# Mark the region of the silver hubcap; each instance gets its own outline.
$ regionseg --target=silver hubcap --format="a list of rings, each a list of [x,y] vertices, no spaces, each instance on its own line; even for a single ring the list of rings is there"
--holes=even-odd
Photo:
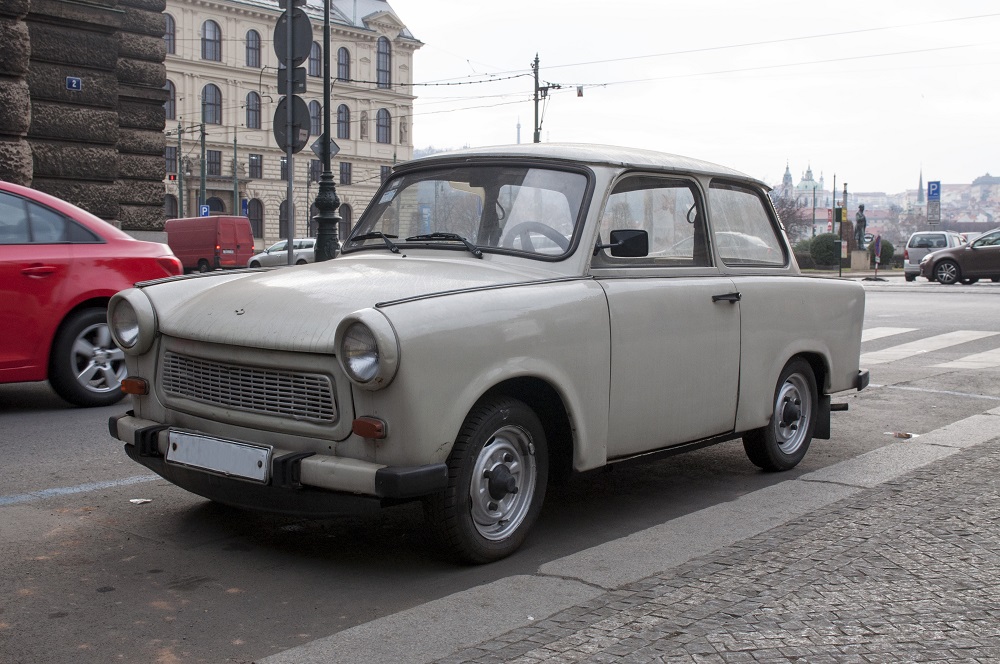
[[[74,342],[70,359],[73,370],[80,385],[89,391],[97,393],[106,393],[119,390],[127,371],[124,360],[124,353],[114,345],[108,326],[104,324],[95,324],[84,329]]]
[[[937,271],[938,281],[945,283],[953,283],[957,278],[957,271],[956,266],[950,263],[945,263],[938,266]]]
[[[478,532],[487,540],[498,541],[510,536],[524,521],[531,506],[536,483],[537,468],[530,436],[525,430],[515,426],[505,426],[498,430],[482,449],[476,459],[470,488],[471,516]]]
[[[812,412],[811,394],[808,388],[808,383],[802,375],[797,373],[788,377],[779,390],[775,407],[775,434],[779,449],[786,455],[792,455],[800,448],[805,440],[808,429],[810,412]]]

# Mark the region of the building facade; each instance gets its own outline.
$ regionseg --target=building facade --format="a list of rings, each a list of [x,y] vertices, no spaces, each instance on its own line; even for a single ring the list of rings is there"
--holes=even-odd
[[[291,213],[296,238],[316,234],[314,203],[323,162],[310,148],[323,132],[323,0],[310,0],[302,8],[311,20],[313,39],[302,67],[306,69],[306,91],[298,93],[309,109],[309,136],[306,148],[292,156],[293,191],[291,206],[287,205],[286,158],[273,133],[275,114],[284,91],[278,88],[279,59],[273,46],[275,27],[283,11],[273,0],[167,0],[165,14],[166,68],[164,218],[199,216],[203,204],[214,214],[245,214],[250,218],[258,249],[286,236],[285,218]],[[339,150],[332,158],[331,167],[341,203],[341,237],[357,219],[394,163],[412,158],[411,121],[413,104],[412,73],[413,53],[422,45],[406,28],[387,3],[381,0],[331,0],[331,135]]]
[[[34,187],[75,204],[131,233],[162,229],[164,77],[163,52],[163,0],[1,0],[0,5],[0,179]]]

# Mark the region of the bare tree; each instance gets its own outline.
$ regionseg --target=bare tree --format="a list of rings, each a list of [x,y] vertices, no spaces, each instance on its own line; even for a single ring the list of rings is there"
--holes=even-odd
[[[775,191],[771,191],[772,201],[780,222],[784,227],[789,238],[793,243],[812,236],[812,227],[811,208],[806,208],[799,206],[795,198],[778,196]]]

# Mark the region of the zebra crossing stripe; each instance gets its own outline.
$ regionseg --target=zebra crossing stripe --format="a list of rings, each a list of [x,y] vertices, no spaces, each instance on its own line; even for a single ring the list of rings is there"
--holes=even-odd
[[[890,362],[941,349],[1000,334],[1000,332],[964,330],[959,330],[880,350],[862,354],[860,363],[862,367]]]
[[[935,368],[960,369],[974,369],[995,368],[1000,367],[1000,349],[995,349],[967,356],[954,361],[934,365]]]
[[[862,342],[870,341],[899,334],[915,331],[917,328],[878,327],[877,327],[873,328],[869,328],[862,331]]]

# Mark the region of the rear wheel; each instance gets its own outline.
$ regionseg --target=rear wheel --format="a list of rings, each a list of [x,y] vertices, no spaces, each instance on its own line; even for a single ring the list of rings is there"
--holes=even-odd
[[[775,387],[773,415],[768,425],[748,432],[743,436],[744,449],[751,462],[766,471],[781,471],[793,468],[803,459],[810,445],[815,427],[819,403],[814,372],[809,364],[803,360],[797,358],[790,361],[783,370]]]
[[[251,268],[258,268],[261,266],[259,262],[255,261],[252,261],[249,266]]]
[[[198,263],[198,271],[202,273],[209,272],[210,268],[209,262],[205,259],[200,259]]]
[[[539,513],[546,493],[548,466],[547,447],[543,428],[537,415],[521,401],[504,397],[498,397],[478,404],[468,415],[448,459],[449,479],[446,491],[425,501],[425,511],[431,525],[444,545],[461,561],[471,563],[491,562],[508,556],[520,547]]]
[[[961,278],[961,272],[958,264],[950,260],[943,260],[934,266],[934,276],[939,283],[946,285],[952,285],[958,283]]]
[[[916,275],[906,274],[905,276],[904,274],[905,280],[905,281],[910,282],[911,282],[915,281],[916,277]]]
[[[91,308],[76,312],[65,321],[56,336],[50,357],[49,378],[53,389],[64,399],[73,404],[86,407],[111,405],[122,399],[121,381],[127,374],[123,352],[113,343],[107,321],[107,311],[103,308]]]

